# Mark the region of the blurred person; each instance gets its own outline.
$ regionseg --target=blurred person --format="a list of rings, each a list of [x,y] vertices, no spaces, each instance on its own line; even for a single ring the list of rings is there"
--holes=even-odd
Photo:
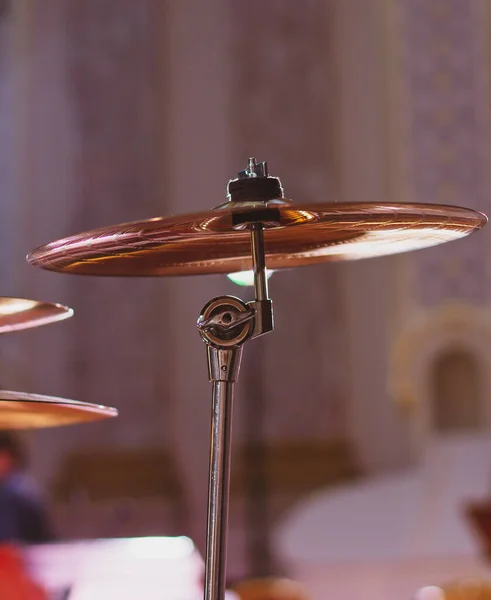
[[[36,583],[32,581],[25,567],[23,558],[19,550],[9,545],[0,545],[0,598],[3,600],[47,600],[47,595]]]
[[[292,581],[285,579],[280,579],[268,578],[264,579],[247,580],[232,586],[232,590],[237,594],[240,600],[310,600],[306,593],[299,585]]]
[[[35,483],[26,471],[26,461],[24,451],[21,443],[12,433],[0,431],[0,545],[9,542],[18,542],[31,544],[48,542],[53,538],[48,513],[42,496]]]

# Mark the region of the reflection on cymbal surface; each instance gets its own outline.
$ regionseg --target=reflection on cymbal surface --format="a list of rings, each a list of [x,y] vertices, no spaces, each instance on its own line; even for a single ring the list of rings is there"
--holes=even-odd
[[[0,390],[0,429],[20,429],[43,428],[100,420],[118,416],[118,411],[113,408],[60,398],[12,391]]]
[[[92,275],[115,276],[155,276],[229,273],[251,269],[251,249],[248,225],[253,222],[264,223],[264,237],[267,268],[273,270],[326,262],[374,257],[428,247],[465,236],[485,225],[488,219],[482,214],[469,209],[441,205],[413,204],[341,203],[313,205],[297,205],[287,202],[270,201],[260,206],[233,206],[232,202],[217,209],[186,215],[152,219],[103,228],[56,241],[34,250],[27,258],[32,264],[50,270]]]
[[[0,333],[6,333],[40,326],[70,318],[73,314],[73,310],[63,305],[51,303],[25,299],[5,297],[0,297]]]

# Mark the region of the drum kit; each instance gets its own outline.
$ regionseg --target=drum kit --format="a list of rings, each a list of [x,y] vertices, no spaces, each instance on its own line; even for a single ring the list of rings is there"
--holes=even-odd
[[[212,402],[207,537],[204,600],[224,600],[225,593],[232,409],[234,385],[238,378],[243,344],[274,330],[273,305],[268,293],[267,270],[287,269],[326,262],[374,257],[425,248],[465,236],[483,227],[487,216],[469,209],[450,206],[423,204],[348,203],[298,204],[285,198],[280,180],[269,175],[266,163],[250,158],[246,169],[228,183],[227,200],[212,210],[179,216],[161,217],[99,229],[54,241],[31,252],[26,259],[34,266],[65,273],[120,277],[129,277],[222,274],[253,270],[255,299],[247,303],[236,297],[222,296],[213,299],[205,305],[197,321],[197,328],[206,347],[209,377],[212,387]],[[0,427],[17,429],[56,426],[117,416],[116,409],[56,398],[13,392],[0,392]],[[5,298],[0,301],[0,332],[11,332],[69,318],[73,311],[63,306],[27,300]]]

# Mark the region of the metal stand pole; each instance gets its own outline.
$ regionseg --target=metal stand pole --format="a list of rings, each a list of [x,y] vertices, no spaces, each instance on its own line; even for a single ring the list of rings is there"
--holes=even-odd
[[[217,353],[230,353],[232,361],[235,365],[233,373],[215,369],[215,377],[223,377],[219,379],[212,379],[213,385],[213,396],[210,465],[209,470],[208,525],[207,533],[205,598],[211,600],[223,599],[225,594],[226,575],[227,535],[230,477],[231,435],[234,383],[239,371],[242,348],[230,350],[216,350]],[[209,352],[216,351],[212,347]]]
[[[273,330],[272,303],[268,298],[267,281],[265,273],[263,229],[262,224],[251,224],[251,239],[256,291],[255,300],[247,304],[233,296],[223,296],[210,301],[204,308],[198,320],[197,325],[203,340],[207,345],[209,378],[213,385],[213,404],[209,482],[207,537],[205,567],[205,600],[224,600],[225,595],[230,471],[231,430],[233,395],[233,387],[239,372],[243,344],[249,339]]]

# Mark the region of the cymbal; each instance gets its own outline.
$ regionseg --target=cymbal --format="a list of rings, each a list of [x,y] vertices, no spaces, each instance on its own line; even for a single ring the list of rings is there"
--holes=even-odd
[[[249,227],[252,222],[263,222],[266,265],[268,269],[275,270],[325,262],[366,258],[396,253],[428,247],[465,236],[485,225],[487,216],[469,209],[442,205],[418,204],[337,203],[300,206],[282,198],[259,203],[227,203],[215,209],[181,216],[162,217],[98,229],[56,241],[36,249],[27,258],[31,264],[50,270],[90,275],[113,276],[154,276],[228,273],[252,269]]]
[[[5,333],[27,329],[67,319],[73,316],[73,310],[63,305],[26,299],[6,297],[0,297],[0,333]]]
[[[60,398],[12,391],[0,390],[0,429],[20,429],[43,428],[94,421],[118,416],[118,410],[104,406]]]

